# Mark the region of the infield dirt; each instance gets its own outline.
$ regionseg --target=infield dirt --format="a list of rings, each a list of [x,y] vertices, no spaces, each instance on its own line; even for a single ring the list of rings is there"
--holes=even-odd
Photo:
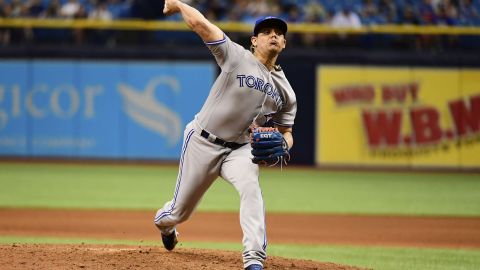
[[[0,245],[0,269],[163,269],[167,270],[196,269],[237,270],[242,268],[240,252],[183,248],[180,241],[232,242],[238,242],[240,247],[242,237],[237,213],[195,213],[190,220],[178,227],[180,244],[173,252],[167,252],[161,248],[159,233],[152,222],[155,211],[60,210],[28,209],[0,209],[0,235],[15,236],[49,237],[89,239],[120,239],[138,241],[159,241],[159,246],[71,245],[23,244]],[[480,248],[480,218],[456,217],[358,216],[336,215],[269,214],[267,215],[268,243],[321,244],[340,244],[366,246],[398,246],[421,247]],[[331,263],[289,259],[269,256],[265,269],[333,269],[361,269]]]

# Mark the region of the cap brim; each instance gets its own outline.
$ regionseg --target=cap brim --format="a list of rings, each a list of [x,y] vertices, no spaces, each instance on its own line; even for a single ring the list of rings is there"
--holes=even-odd
[[[287,23],[282,20],[278,18],[268,18],[264,20],[255,25],[254,32],[254,36],[257,36],[261,29],[268,27],[273,27],[279,29],[283,32],[284,36],[287,32]]]

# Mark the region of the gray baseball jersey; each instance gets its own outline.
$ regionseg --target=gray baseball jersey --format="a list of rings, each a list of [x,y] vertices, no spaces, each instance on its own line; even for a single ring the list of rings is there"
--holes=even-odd
[[[231,148],[216,144],[204,137],[205,131],[228,142],[244,143],[248,142],[248,128],[253,123],[261,125],[271,118],[278,125],[293,126],[296,110],[296,101],[294,92],[281,70],[270,71],[248,51],[225,36],[223,40],[207,43],[222,71],[212,88],[204,105],[193,121],[186,126],[176,186],[173,198],[157,211],[154,222],[163,234],[168,235],[175,232],[176,225],[188,219],[205,193],[216,178],[220,176],[234,186],[240,195],[240,223],[243,233],[243,258],[245,267],[254,264],[262,264],[266,257],[267,242],[263,199],[258,179],[259,175],[258,165],[253,163],[250,143],[237,148]]]
[[[281,70],[270,71],[249,51],[225,37],[222,41],[209,43],[207,44],[221,69],[221,73],[215,82],[205,103],[200,112],[196,115],[196,119],[205,130],[227,141],[242,143],[248,141],[248,127],[254,122],[259,125],[263,125],[272,116],[275,124],[286,126],[293,126],[296,113],[296,101],[295,94],[284,74]]]

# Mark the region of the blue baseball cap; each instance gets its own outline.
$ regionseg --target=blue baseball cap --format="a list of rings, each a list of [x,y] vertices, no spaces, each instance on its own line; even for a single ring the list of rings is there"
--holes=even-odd
[[[254,36],[257,36],[261,29],[265,27],[275,27],[279,29],[283,32],[284,36],[287,32],[287,23],[283,20],[277,17],[272,16],[269,16],[258,19],[255,23],[254,30]]]

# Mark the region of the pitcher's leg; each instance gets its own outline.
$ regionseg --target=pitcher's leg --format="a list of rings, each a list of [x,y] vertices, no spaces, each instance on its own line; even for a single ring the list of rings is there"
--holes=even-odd
[[[158,210],[154,219],[154,222],[164,236],[173,233],[176,225],[188,219],[202,197],[207,190],[218,176],[220,168],[222,155],[217,146],[210,143],[202,138],[192,129],[186,133],[179,166],[179,170],[173,199],[165,204],[164,207]]]
[[[246,145],[241,148],[231,152],[227,157],[223,163],[221,171],[221,176],[233,185],[240,195],[240,222],[243,233],[243,243],[244,249],[243,254],[244,268],[254,264],[258,264],[262,265],[266,258],[266,248],[267,244],[265,218],[265,212],[263,199],[260,186],[258,181],[259,173],[258,165],[252,163],[250,153],[251,149],[249,145]]]

